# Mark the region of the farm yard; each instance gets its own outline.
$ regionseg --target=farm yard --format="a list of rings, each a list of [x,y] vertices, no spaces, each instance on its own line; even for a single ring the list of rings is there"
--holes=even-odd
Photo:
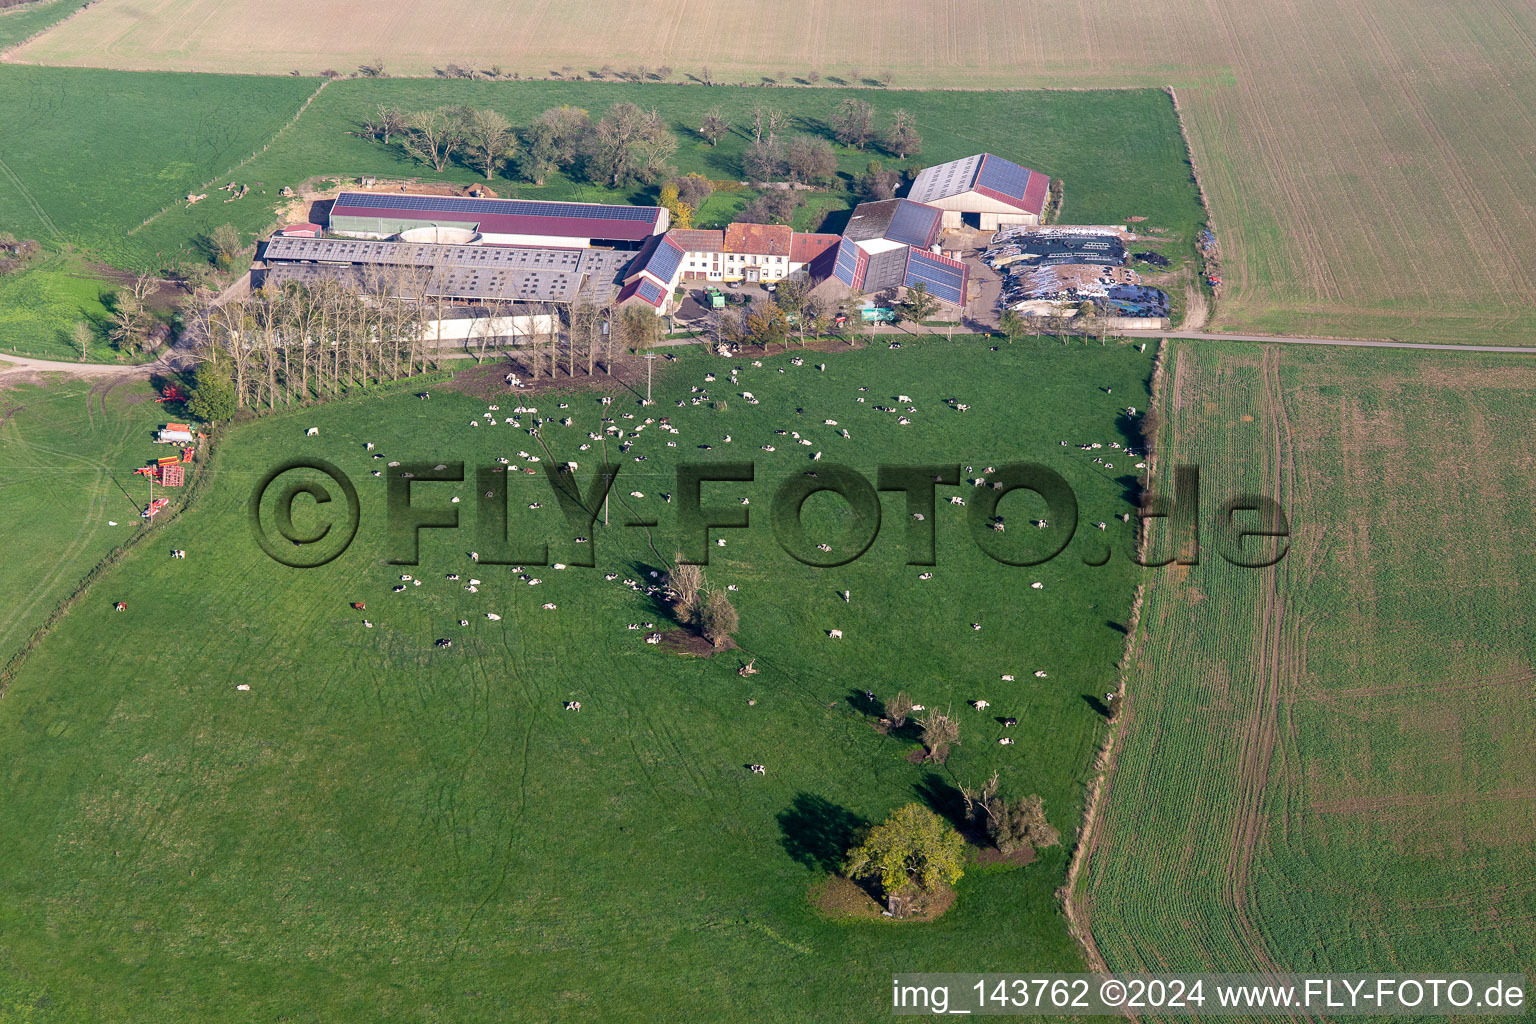
[[[280,188],[322,177],[424,178],[462,184],[486,180],[472,168],[453,163],[442,174],[390,147],[355,134],[383,103],[411,110],[461,103],[491,106],[522,127],[549,108],[571,103],[600,115],[615,103],[630,102],[660,110],[681,142],[673,161],[679,173],[697,172],[717,182],[740,180],[751,104],[768,97],[794,114],[791,131],[819,135],[848,90],[830,89],[774,93],[742,88],[547,82],[499,83],[433,80],[340,81],[324,87],[289,128],[283,129],[320,84],[312,80],[234,76],[135,74],[0,65],[0,113],[22,141],[7,146],[4,158],[21,187],[0,190],[0,214],[18,235],[35,236],[52,248],[74,247],[75,274],[85,252],[99,262],[136,271],[207,262],[203,239],[222,224],[233,224],[248,243],[276,220]],[[965,156],[984,146],[1066,181],[1065,215],[1088,223],[1146,217],[1135,226],[1182,264],[1193,259],[1193,242],[1203,217],[1170,99],[1153,89],[1124,92],[865,92],[883,123],[896,108],[910,108],[922,124],[925,164]],[[99,297],[72,307],[53,285],[59,279],[78,289],[78,278],[40,278],[41,267],[0,277],[0,296],[17,300],[0,306],[0,347],[52,358],[71,357],[66,331],[40,326],[102,316]],[[901,166],[886,155],[838,146],[839,179],[800,211],[795,228],[838,230],[853,204],[851,181],[874,157]],[[655,203],[655,188],[609,189],[554,173],[542,187],[498,176],[497,194],[514,198]],[[701,210],[699,223],[728,221],[752,196],[751,189],[719,190]],[[254,193],[232,203],[210,199],[188,207],[183,197],[232,180],[253,185]],[[714,147],[697,134],[702,116],[717,105],[736,128]],[[1028,135],[997,134],[991,125],[997,117],[1031,125]],[[58,134],[49,125],[72,118],[84,127],[79,135]]]
[[[38,1020],[224,1019],[233,1001],[255,1016],[607,1020],[866,1020],[884,1013],[888,972],[916,962],[940,971],[1008,961],[1067,971],[1081,965],[1052,895],[1064,878],[1065,846],[1026,865],[972,865],[948,914],[929,924],[828,919],[811,906],[811,888],[840,856],[852,826],[914,799],[953,815],[959,787],[999,768],[1005,789],[1037,793],[1069,846],[1103,719],[1088,700],[1113,684],[1135,572],[1122,553],[1098,569],[1083,562],[1105,543],[1124,551],[1131,464],[1104,455],[1131,443],[1123,407],[1146,404],[1152,355],[1132,346],[1016,344],[970,338],[728,361],[687,354],[657,373],[656,405],[643,409],[625,388],[605,407],[600,388],[479,399],[435,384],[426,402],[399,388],[236,425],[217,445],[196,505],[123,560],[29,657],[4,700],[0,744],[8,751],[0,793],[0,1005],[29,1006]],[[1076,489],[1083,522],[1063,556],[1037,568],[1009,568],[981,555],[951,494],[975,500],[972,487],[939,489],[936,566],[906,565],[906,498],[891,494],[875,547],[843,568],[814,570],[783,554],[765,517],[780,481],[842,460],[870,476],[880,463],[960,462],[969,477],[1020,458],[1057,468]],[[550,565],[515,569],[472,562],[472,512],[459,532],[423,531],[419,566],[389,565],[381,472],[392,461],[438,459],[537,467],[528,456],[577,461],[583,483],[598,461],[603,413],[630,430],[667,415],[677,435],[649,425],[619,458],[610,525],[591,534],[597,567],[583,570],[540,477],[512,502],[511,536],[551,536]],[[706,505],[751,498],[752,529],[715,531],[706,574],[740,609],[739,648],[702,659],[643,641],[669,623],[645,588],[679,542],[670,494],[680,462],[755,461],[753,484],[707,484]],[[318,570],[285,570],[255,549],[245,508],[267,468],[297,455],[332,459],[361,491],[363,527],[348,553]],[[899,689],[960,717],[960,742],[943,766],[911,763],[912,739],[877,731],[867,688],[886,701]],[[1010,543],[1036,544],[1035,510],[1019,494],[1003,499]],[[842,506],[823,495],[806,504],[807,530],[838,542]],[[418,485],[415,503],[465,508],[475,500],[472,483]],[[522,403],[540,409],[547,452],[511,420]],[[996,714],[1018,717],[1017,744],[1003,747]],[[616,525],[632,514],[661,520],[653,531]]]
[[[1115,970],[1349,971],[1380,964],[1398,971],[1496,969],[1529,972],[1536,963],[1529,837],[1536,818],[1531,624],[1531,480],[1536,464],[1527,413],[1536,392],[1536,369],[1522,358],[1170,343],[1160,407],[1164,424],[1159,462],[1199,463],[1208,502],[1237,490],[1278,494],[1291,522],[1291,550],[1275,570],[1241,571],[1215,558],[1209,535],[1200,565],[1152,577],[1132,657],[1123,739],[1082,892],[1097,949]]]
[[[1089,0],[1031,9],[997,0],[953,0],[935,7],[781,4],[775,21],[787,30],[744,33],[729,10],[634,5],[617,14],[593,1],[546,6],[438,0],[380,17],[316,19],[312,6],[285,0],[254,7],[217,0],[103,0],[8,56],[17,61],[130,68],[315,75],[381,61],[392,75],[429,75],[451,63],[536,77],[668,68],[675,76],[752,83],[879,83],[904,89],[1175,87],[1218,235],[1226,279],[1212,326],[1217,329],[1464,342],[1491,332],[1523,342],[1536,338],[1536,279],[1530,271],[1536,212],[1529,156],[1508,140],[1530,136],[1536,116],[1536,12],[1505,2],[1440,8],[1394,0],[1339,5],[1316,0],[1284,5],[1156,0],[1109,14]],[[1026,140],[1035,133],[1031,121],[1000,118]],[[939,128],[943,119],[925,118],[924,130]]]

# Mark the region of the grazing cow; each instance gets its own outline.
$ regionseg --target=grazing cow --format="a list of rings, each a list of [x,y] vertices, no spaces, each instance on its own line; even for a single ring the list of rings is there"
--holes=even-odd
[[[1045,670],[1036,670],[1034,674],[1037,678],[1046,678],[1047,674]]]
[[[566,701],[564,704],[564,709],[568,711],[580,711],[582,707],[580,701]]]
[[[425,400],[430,399],[430,392],[420,392],[422,393],[417,393],[416,397],[420,400]]]
[[[318,429],[319,428],[311,427],[306,430],[306,436],[317,436],[319,432]]]
[[[985,700],[977,700],[972,702],[972,706],[977,710],[985,710],[990,706],[989,702]]]
[[[646,638],[646,644],[659,645],[662,639],[662,634],[658,633],[651,633]]]
[[[758,764],[752,764],[748,766],[752,774],[765,775],[766,773],[766,769],[764,765]]]
[[[249,691],[250,689],[249,684],[237,684],[237,690],[242,691]]]
[[[1005,674],[1001,676],[1002,681],[1008,681],[1010,682],[1015,681],[1015,676],[1011,674]]]
[[[1004,717],[1001,724],[1005,728],[1010,728],[1017,725],[1017,717]]]
[[[114,610],[118,612],[125,611],[127,606],[125,602],[119,601],[114,603]]]
[[[926,711],[926,706],[918,704],[914,704],[910,707],[912,711]]]
[[[829,638],[839,639],[843,638],[843,632],[839,629],[833,629],[828,631]]]
[[[366,610],[366,603],[362,602],[354,602],[350,604],[353,610]]]
[[[1033,589],[1040,590],[1044,588],[1043,582],[1038,582],[1031,582],[1031,588]]]
[[[1009,737],[999,738],[999,745],[1012,745],[1014,742],[1013,738]]]
[[[445,638],[441,638],[436,641],[436,647],[441,648],[450,648],[452,645],[452,641]]]

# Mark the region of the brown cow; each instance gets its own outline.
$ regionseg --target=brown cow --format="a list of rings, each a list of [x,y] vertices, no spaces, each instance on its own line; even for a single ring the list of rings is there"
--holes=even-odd
[[[366,604],[363,602],[352,602],[351,607],[355,610],[366,610]]]

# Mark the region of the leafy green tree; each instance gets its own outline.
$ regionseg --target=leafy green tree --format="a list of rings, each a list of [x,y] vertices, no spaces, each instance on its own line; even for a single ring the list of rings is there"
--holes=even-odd
[[[244,243],[239,231],[231,224],[227,223],[214,228],[204,236],[203,246],[220,270],[228,270],[243,249]]]
[[[1025,318],[1016,311],[1010,308],[1004,310],[999,319],[999,327],[1011,343],[1028,331]]]
[[[558,171],[568,173],[573,170],[579,158],[584,141],[592,130],[590,115],[585,109],[564,105],[560,107],[546,109],[524,133],[523,155],[520,165],[521,174],[534,183],[542,186],[549,175]]]
[[[749,340],[765,347],[773,343],[784,344],[788,331],[788,325],[785,312],[775,301],[754,302],[746,320],[746,329]]]
[[[907,294],[897,308],[898,315],[904,319],[916,322],[930,320],[940,309],[940,301],[927,291],[926,284],[920,282],[908,290]]]
[[[876,877],[887,897],[904,897],[931,893],[962,878],[965,849],[964,839],[935,813],[920,804],[910,803],[897,809],[883,823],[872,828],[862,842],[849,851],[845,869],[852,878]]]
[[[804,311],[811,286],[809,278],[802,273],[778,281],[775,297],[776,304],[787,316],[798,315]]]
[[[209,360],[199,364],[195,372],[187,407],[189,415],[204,422],[216,422],[226,420],[233,416],[236,409],[236,397],[235,386],[227,368]]]

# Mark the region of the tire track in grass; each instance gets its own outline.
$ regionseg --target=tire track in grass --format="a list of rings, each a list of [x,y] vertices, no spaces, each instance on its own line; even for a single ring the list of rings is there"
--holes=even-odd
[[[62,233],[45,210],[26,187],[22,180],[0,156],[0,173],[9,180],[18,193],[31,209],[39,221],[52,235],[57,240],[63,241],[64,237]]]
[[[1268,823],[1266,809],[1274,750],[1278,740],[1280,708],[1287,674],[1292,670],[1293,657],[1286,642],[1286,600],[1279,590],[1282,572],[1270,571],[1263,587],[1255,650],[1258,680],[1257,705],[1240,738],[1237,770],[1236,813],[1226,869],[1226,886],[1229,909],[1249,953],[1268,971],[1279,971],[1254,920],[1258,909],[1251,883],[1253,860]],[[1283,483],[1292,477],[1283,445],[1283,398],[1279,378],[1279,349],[1266,350],[1261,362],[1264,423],[1270,427],[1266,476],[1274,481],[1278,493],[1283,495]]]

